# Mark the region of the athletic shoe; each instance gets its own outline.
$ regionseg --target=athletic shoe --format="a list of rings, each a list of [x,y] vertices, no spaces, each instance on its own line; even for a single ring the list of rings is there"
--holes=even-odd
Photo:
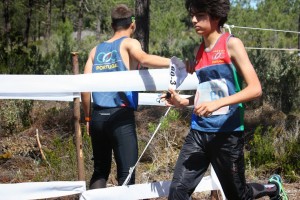
[[[284,190],[282,183],[282,179],[281,179],[280,175],[275,174],[271,176],[269,180],[269,183],[275,184],[277,187],[277,195],[269,198],[272,200],[288,200],[288,197],[285,191]]]

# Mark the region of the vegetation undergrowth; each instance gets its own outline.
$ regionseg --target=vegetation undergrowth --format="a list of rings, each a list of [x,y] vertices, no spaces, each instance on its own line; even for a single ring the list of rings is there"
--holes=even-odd
[[[257,1],[256,8],[252,7],[249,0],[231,1],[232,3],[228,24],[237,26],[231,29],[232,33],[243,41],[246,47],[255,48],[246,50],[261,81],[263,88],[263,96],[256,106],[261,107],[267,102],[283,114],[277,116],[285,125],[275,122],[271,125],[268,124],[269,118],[268,113],[262,111],[262,118],[253,126],[254,134],[245,152],[246,158],[247,173],[256,177],[267,176],[273,173],[280,173],[287,182],[300,181],[299,109],[300,101],[300,61],[299,52],[291,49],[298,48],[298,34],[291,33],[244,29],[237,27],[271,28],[281,30],[298,30],[299,9],[300,1],[289,1],[273,0]],[[54,1],[49,5],[49,1],[29,1],[35,3],[29,5],[27,1],[22,0],[7,4],[1,3],[0,10],[9,15],[4,21],[2,17],[0,33],[0,74],[71,74],[72,65],[71,60],[71,51],[78,51],[80,71],[82,73],[89,52],[94,46],[110,37],[111,33],[109,12],[112,5],[120,2],[130,4],[133,8],[135,1],[131,0],[95,1],[91,4],[86,0],[82,5],[90,12],[85,12],[82,30],[92,34],[83,36],[79,42],[74,35],[79,27],[78,14],[79,8],[78,1]],[[53,106],[47,107],[50,102],[39,102],[28,100],[0,100],[0,182],[8,183],[27,181],[77,180],[77,164],[71,120],[72,112],[71,104],[57,103]],[[201,40],[194,31],[182,0],[164,1],[159,0],[151,2],[150,13],[150,25],[149,52],[169,57],[176,56],[182,59],[194,59],[193,50],[199,44]],[[167,180],[171,179],[177,156],[189,127],[189,115],[185,115],[185,110],[171,109],[168,115],[162,122],[160,129],[137,167],[137,183],[159,180]],[[165,109],[152,107],[138,110],[137,114],[144,117],[137,117],[137,124],[139,144],[139,152],[142,152],[154,131]],[[92,164],[92,154],[90,139],[82,126],[84,155],[87,186],[93,169]],[[46,161],[42,161],[34,139],[35,129],[39,129],[44,151],[46,155]],[[109,183],[115,185],[115,164],[113,160],[113,167]],[[24,31],[27,27],[30,31],[27,36],[28,41],[24,43]],[[293,51],[268,51],[275,48],[283,48]],[[31,26],[27,26],[28,18],[32,10]],[[287,124],[292,120],[296,123],[291,123],[291,130],[287,130]],[[51,10],[53,11],[51,15],[45,15]]]
[[[258,126],[255,131],[253,138],[249,143],[250,149],[245,152],[245,160],[249,169],[249,167],[255,168],[257,172],[265,174],[269,174],[276,173],[281,174],[285,176],[286,181],[292,182],[300,180],[299,173],[300,175],[300,162],[299,158],[300,153],[299,138],[290,140],[284,139],[287,136],[283,130],[277,127],[269,127],[265,130],[263,126]],[[284,140],[284,142],[279,143],[278,140]]]

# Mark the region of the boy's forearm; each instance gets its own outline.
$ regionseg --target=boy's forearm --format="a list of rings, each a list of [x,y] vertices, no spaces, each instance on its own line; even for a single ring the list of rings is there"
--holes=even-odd
[[[189,106],[189,99],[184,99],[186,98],[182,99],[179,101],[179,106],[177,107],[184,107]]]
[[[178,94],[179,99],[178,100],[177,99],[178,103],[176,107],[186,107],[192,105],[193,105],[194,100],[194,96],[187,98],[181,98]]]
[[[260,87],[254,88],[248,88],[246,87],[241,91],[231,96],[226,97],[218,100],[221,106],[219,107],[223,107],[225,106],[234,104],[243,103],[253,100],[260,97],[262,94],[261,88]]]
[[[151,68],[168,68],[170,64],[170,59],[168,58],[166,58],[154,55],[148,55],[144,57],[141,62],[141,65]]]
[[[91,93],[89,92],[82,92],[81,95],[81,97],[83,109],[85,116],[86,117],[90,117],[91,113],[90,114],[91,99],[91,95],[90,97]]]
[[[194,104],[194,96],[190,96],[192,97],[187,98],[184,103],[184,106],[189,106]]]

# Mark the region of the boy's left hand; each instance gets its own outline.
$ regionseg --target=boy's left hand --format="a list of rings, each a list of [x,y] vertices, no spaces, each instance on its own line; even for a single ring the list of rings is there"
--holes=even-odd
[[[203,102],[196,106],[195,105],[194,112],[195,114],[201,117],[210,117],[214,111],[215,111],[220,108],[219,107],[217,104],[218,103],[214,101],[212,102]]]

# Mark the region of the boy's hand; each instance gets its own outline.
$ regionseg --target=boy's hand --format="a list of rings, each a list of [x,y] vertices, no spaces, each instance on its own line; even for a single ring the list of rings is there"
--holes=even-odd
[[[196,64],[194,61],[191,61],[187,59],[185,61],[186,71],[191,74],[193,74],[195,72],[195,68]]]
[[[90,135],[90,130],[89,132],[90,128],[90,122],[87,121],[86,124],[86,131],[87,135]]]
[[[169,91],[161,96],[160,99],[163,101],[165,101],[166,106],[170,106],[181,107],[181,101],[182,99],[176,91],[172,89],[169,89]]]
[[[205,102],[198,104],[200,105],[195,106],[194,111],[195,114],[201,117],[210,117],[214,111],[215,111],[221,107],[219,106],[218,105],[217,101],[213,101],[211,102]]]

